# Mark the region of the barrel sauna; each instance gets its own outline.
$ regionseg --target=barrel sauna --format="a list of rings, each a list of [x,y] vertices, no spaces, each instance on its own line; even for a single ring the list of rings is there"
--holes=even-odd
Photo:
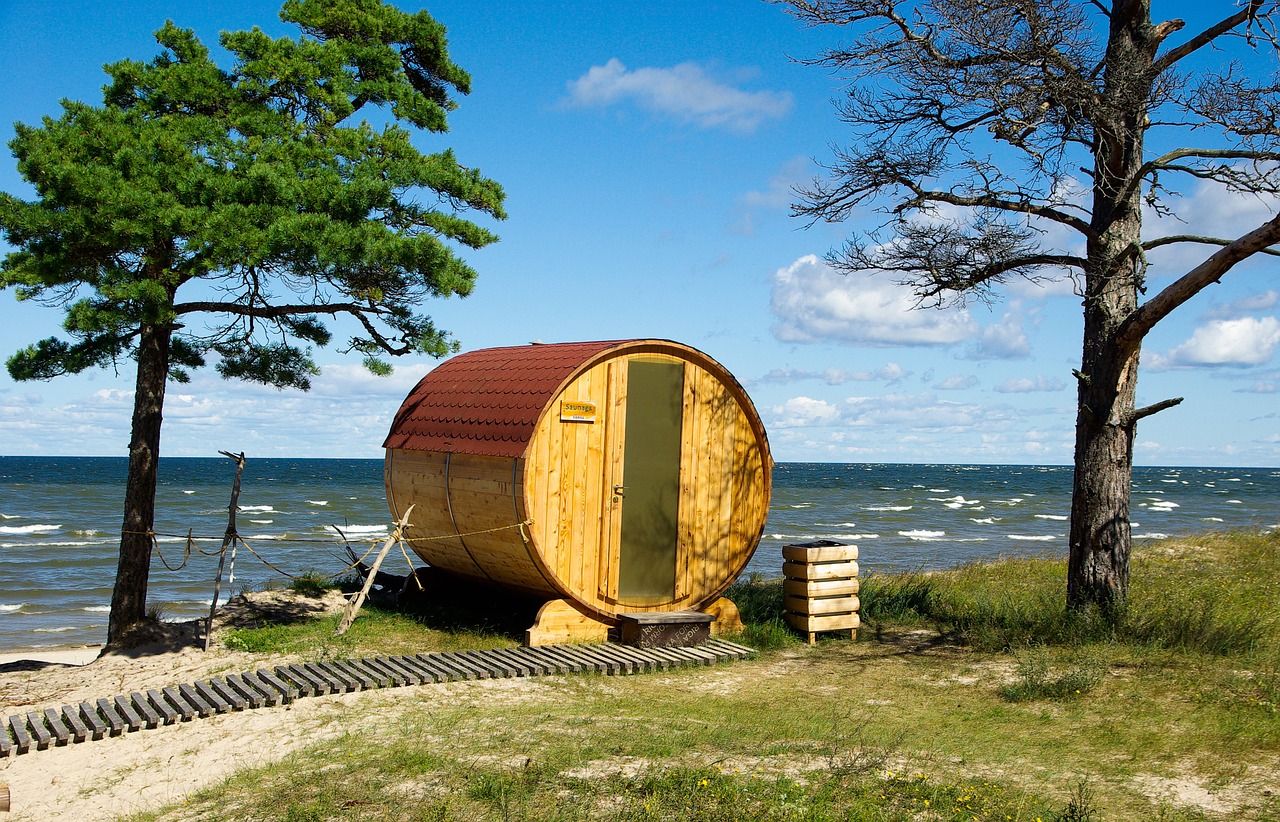
[[[720,596],[747,565],[761,538],[770,500],[772,463],[764,427],[744,389],[719,363],[694,348],[671,341],[645,339],[532,345],[479,350],[451,358],[423,377],[400,407],[385,443],[385,483],[390,510],[397,521],[412,504],[406,541],[423,561],[438,569],[534,595],[547,602],[526,639],[531,643],[598,638],[627,613],[703,611],[716,617],[720,630],[737,623],[737,608]]]

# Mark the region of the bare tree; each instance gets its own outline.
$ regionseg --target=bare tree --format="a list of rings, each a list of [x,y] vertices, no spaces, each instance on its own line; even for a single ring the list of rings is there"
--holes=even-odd
[[[1280,188],[1280,90],[1274,70],[1278,44],[1274,22],[1278,0],[1250,0],[1201,30],[1188,32],[1183,20],[1152,21],[1150,0],[785,0],[793,15],[808,25],[847,27],[853,40],[808,62],[834,70],[850,82],[837,110],[853,134],[848,147],[836,147],[825,177],[800,192],[794,212],[813,221],[843,222],[864,208],[886,215],[879,229],[852,237],[827,257],[838,271],[889,271],[911,287],[922,304],[937,306],[991,296],[994,287],[1012,278],[1072,278],[1083,301],[1083,354],[1077,376],[1078,401],[1067,601],[1073,608],[1119,605],[1127,594],[1131,545],[1130,500],[1134,430],[1138,420],[1182,402],[1180,397],[1137,408],[1135,400],[1141,342],[1160,320],[1243,261],[1280,243],[1280,215],[1237,236],[1143,235],[1143,212],[1173,215],[1167,199],[1188,183],[1211,184],[1272,203]],[[1153,296],[1147,297],[1147,251],[1180,243],[1198,262]],[[1202,66],[1210,49],[1217,51],[1214,69]]]

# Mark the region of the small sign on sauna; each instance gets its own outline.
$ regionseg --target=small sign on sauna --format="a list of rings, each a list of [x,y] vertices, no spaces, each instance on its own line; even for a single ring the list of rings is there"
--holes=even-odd
[[[597,410],[595,402],[562,400],[560,407],[560,418],[562,422],[573,422],[594,423],[597,418]]]

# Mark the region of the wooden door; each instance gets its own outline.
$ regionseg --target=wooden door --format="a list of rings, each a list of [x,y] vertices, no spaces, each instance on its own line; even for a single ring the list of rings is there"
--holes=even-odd
[[[613,459],[612,532],[611,547],[616,546],[616,572],[607,587],[616,593],[616,601],[623,604],[656,605],[676,599],[676,576],[679,530],[680,468],[683,419],[684,362],[665,358],[635,358],[627,362],[624,420],[621,436],[615,438],[613,448],[620,450],[621,460]]]

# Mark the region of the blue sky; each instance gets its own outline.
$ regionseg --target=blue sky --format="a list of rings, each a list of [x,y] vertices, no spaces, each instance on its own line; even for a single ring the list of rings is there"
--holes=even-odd
[[[808,182],[844,135],[831,106],[839,78],[791,59],[815,55],[839,35],[802,28],[779,7],[762,2],[486,3],[449,0],[426,8],[448,27],[452,56],[473,75],[473,90],[451,117],[451,133],[416,140],[426,152],[452,146],[460,160],[504,184],[509,220],[493,225],[502,242],[466,256],[481,274],[472,297],[433,304],[428,311],[468,349],[530,342],[651,337],[679,340],[716,357],[745,385],[764,419],[777,461],[1071,463],[1074,414],[1073,367],[1079,364],[1080,305],[1069,284],[1011,284],[996,303],[949,311],[911,310],[910,295],[887,276],[839,276],[825,267],[821,256],[860,224],[807,226],[789,215],[793,186]],[[1184,405],[1141,422],[1135,461],[1149,465],[1280,466],[1280,364],[1280,285],[1271,259],[1247,263],[1169,318],[1147,339],[1138,402],[1185,396]],[[434,360],[400,361],[390,379],[365,375],[355,358],[322,349],[324,371],[308,394],[224,381],[210,371],[169,389],[161,451],[168,456],[213,456],[221,448],[253,456],[376,457],[396,407]],[[66,97],[99,103],[104,63],[127,57],[147,60],[158,51],[150,34],[168,18],[195,30],[216,51],[217,31],[261,26],[274,34],[294,33],[276,19],[278,4],[261,0],[0,2],[0,73],[12,79],[0,89],[0,138],[11,139],[13,122],[35,123]],[[133,374],[99,371],[43,383],[16,383],[0,375],[0,454],[126,455]],[[1191,188],[1173,205],[1187,226],[1234,236],[1267,220],[1277,204]],[[16,301],[0,292],[0,352],[4,355],[59,330],[62,312]],[[1183,251],[1153,258],[1153,289],[1167,282],[1192,260]],[[0,189],[29,197],[7,151],[0,160]]]

